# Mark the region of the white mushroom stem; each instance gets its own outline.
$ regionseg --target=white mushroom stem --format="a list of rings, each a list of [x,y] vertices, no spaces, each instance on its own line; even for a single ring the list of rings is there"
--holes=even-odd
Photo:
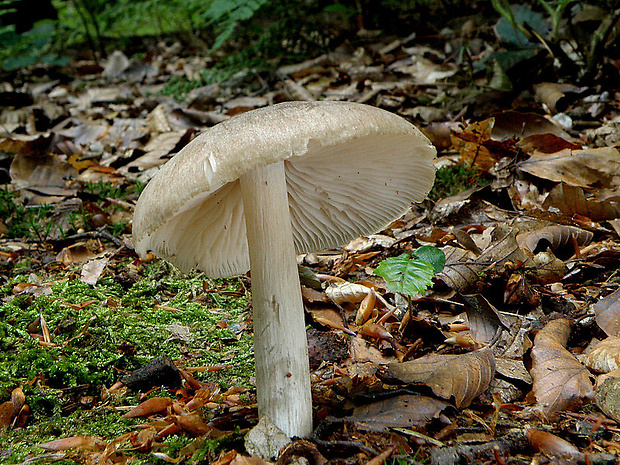
[[[279,162],[252,171],[240,178],[245,213],[251,270],[256,377],[259,417],[266,415],[288,436],[309,437],[312,432],[312,406],[308,354],[303,305],[295,255],[284,168],[284,162]]]

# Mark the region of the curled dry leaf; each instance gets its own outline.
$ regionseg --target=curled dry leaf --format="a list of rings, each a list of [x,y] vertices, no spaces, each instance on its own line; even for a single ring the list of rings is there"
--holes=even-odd
[[[363,285],[348,282],[343,282],[330,284],[325,291],[326,295],[335,303],[339,305],[346,303],[358,303],[364,299],[370,291],[370,288]]]
[[[371,317],[375,307],[377,294],[373,288],[371,288],[370,291],[362,301],[359,307],[357,312],[355,321],[356,325],[363,325]]]
[[[582,362],[589,368],[600,373],[607,373],[620,368],[620,337],[614,336],[616,337],[610,337],[598,343],[583,357]]]
[[[620,288],[611,294],[599,300],[594,306],[595,317],[598,325],[608,336],[620,336]]]
[[[533,379],[533,393],[543,413],[547,415],[552,415],[560,411],[578,408],[585,401],[592,398],[594,394],[589,372],[565,347],[571,331],[571,322],[566,319],[558,319],[550,322],[536,334],[531,354],[532,360],[531,374]]]
[[[387,365],[385,374],[388,379],[396,380],[403,383],[414,384],[420,383],[429,386],[437,396],[446,399],[454,397],[456,406],[460,408],[469,406],[472,401],[486,390],[495,375],[495,360],[492,350],[484,349],[478,351],[460,355],[439,355],[431,354],[412,361],[400,363],[392,363]]]
[[[362,423],[365,427],[377,431],[383,431],[389,428],[420,428],[424,427],[432,420],[438,417],[441,412],[450,406],[447,402],[429,397],[420,395],[401,395],[372,403],[356,407],[349,418],[357,422]]]
[[[557,456],[572,455],[576,455],[580,454],[579,449],[567,441],[553,434],[543,431],[533,429],[529,429],[526,434],[528,440],[533,449],[546,455]]]
[[[371,338],[388,339],[393,339],[393,337],[384,327],[379,324],[375,323],[372,321],[367,321],[360,329],[360,334]]]
[[[475,340],[483,343],[487,343],[493,339],[499,328],[509,328],[509,324],[493,305],[491,305],[485,297],[480,294],[474,294],[470,295],[461,295],[466,305],[467,318],[472,335]]]
[[[580,228],[562,225],[551,225],[537,230],[525,232],[518,234],[516,238],[518,245],[534,254],[541,244],[544,251],[548,246],[554,251],[561,248],[568,247],[572,247],[574,242],[581,247],[589,244],[593,237],[593,233]]]
[[[145,416],[164,411],[170,406],[172,405],[172,399],[168,397],[153,397],[143,402],[126,413],[121,417],[126,418],[131,418],[141,416]]]

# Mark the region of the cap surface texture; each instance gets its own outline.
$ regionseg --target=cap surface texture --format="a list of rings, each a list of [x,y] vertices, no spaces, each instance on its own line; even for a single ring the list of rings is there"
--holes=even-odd
[[[411,203],[423,200],[433,184],[435,149],[420,131],[404,119],[387,111],[366,105],[346,102],[287,102],[241,114],[206,130],[166,163],[145,188],[136,206],[133,222],[134,244],[138,253],[144,255],[148,250],[165,257],[183,271],[196,267],[213,277],[231,276],[244,273],[250,268],[242,197],[238,178],[250,170],[284,160],[290,212],[296,253],[315,251],[346,244],[353,238],[379,231],[406,212]]]

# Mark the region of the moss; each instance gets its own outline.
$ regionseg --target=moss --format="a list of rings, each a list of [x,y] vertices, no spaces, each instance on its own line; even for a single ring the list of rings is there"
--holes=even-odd
[[[123,374],[143,366],[164,352],[182,365],[190,367],[230,365],[230,369],[194,374],[199,379],[222,384],[224,388],[232,386],[250,387],[250,378],[253,374],[252,339],[246,323],[248,301],[243,283],[239,279],[212,280],[199,273],[184,275],[165,262],[155,261],[137,271],[128,261],[115,261],[114,270],[93,286],[65,276],[79,276],[79,269],[56,269],[60,274],[47,277],[53,284],[40,286],[36,292],[13,296],[13,287],[30,279],[28,275],[13,273],[0,288],[0,298],[4,303],[0,310],[0,403],[9,400],[12,389],[21,386],[32,411],[27,427],[17,431],[10,430],[0,436],[0,449],[8,463],[20,463],[29,455],[43,454],[36,444],[72,435],[91,435],[112,439],[129,430],[135,422],[122,419],[121,414],[100,398],[103,386],[110,386]],[[41,345],[35,336],[42,331],[36,324],[41,316],[45,319],[53,345]],[[137,398],[123,398],[112,401],[119,406],[137,403]],[[187,329],[187,336],[174,334],[174,327]],[[218,445],[202,445],[205,456]],[[84,398],[90,398],[92,403],[82,404]],[[190,439],[184,438],[178,444],[187,444]]]

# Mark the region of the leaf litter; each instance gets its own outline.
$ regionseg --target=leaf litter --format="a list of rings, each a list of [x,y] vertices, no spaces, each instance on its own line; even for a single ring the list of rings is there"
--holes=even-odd
[[[383,107],[415,121],[441,150],[437,163],[443,177],[465,165],[472,175],[460,193],[417,206],[378,235],[358,239],[338,249],[299,256],[308,316],[316,431],[310,439],[292,441],[281,450],[279,462],[297,455],[321,463],[384,463],[388,458],[436,463],[520,463],[518,457],[576,457],[589,463],[614,463],[620,450],[618,348],[619,236],[617,122],[617,92],[598,118],[578,122],[602,106],[584,97],[602,90],[540,81],[511,107],[497,100],[488,108],[474,98],[497,96],[483,85],[458,89],[458,63],[439,50],[407,39],[371,45],[364,43],[262,75],[257,72],[194,90],[183,103],[157,94],[175,67],[152,64],[129,76],[129,59],[113,53],[101,75],[73,76],[67,85],[52,80],[36,95],[20,84],[5,84],[31,97],[19,108],[3,108],[0,262],[2,269],[2,363],[13,370],[1,376],[0,406],[1,454],[13,463],[62,458],[77,463],[128,463],[148,457],[171,463],[265,463],[275,459],[250,456],[242,437],[257,424],[251,372],[239,370],[251,357],[250,347],[236,345],[251,338],[251,320],[244,302],[232,304],[232,299],[247,296],[247,277],[226,283],[195,275],[183,286],[179,275],[154,257],[136,258],[130,242],[130,217],[140,188],[158,169],[201,130],[250,109],[285,100],[345,99]],[[429,245],[442,250],[446,267],[426,270],[431,289],[402,287],[416,250]],[[174,358],[163,378],[151,372],[128,378],[158,357],[161,350]],[[76,412],[117,426],[108,429],[63,426]],[[114,348],[98,366],[82,354],[111,338]],[[400,263],[401,270],[384,281],[375,271],[385,259]],[[197,62],[180,60],[177,69],[196,74]],[[35,447],[26,444],[35,428],[45,429]],[[124,327],[112,322],[115,311],[124,315]],[[128,295],[148,296],[148,302],[127,300]],[[132,326],[141,325],[150,337],[136,334]],[[62,288],[80,290],[75,296],[61,292]],[[15,360],[31,369],[15,369]]]

